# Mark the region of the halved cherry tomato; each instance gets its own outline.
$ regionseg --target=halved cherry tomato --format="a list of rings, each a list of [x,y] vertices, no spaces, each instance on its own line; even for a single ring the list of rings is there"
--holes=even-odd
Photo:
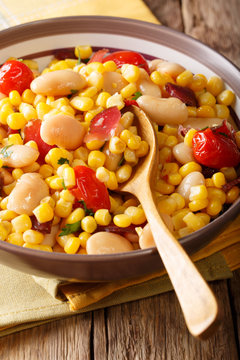
[[[97,140],[104,141],[108,140],[116,134],[118,129],[119,129],[119,125],[121,117],[121,113],[117,107],[118,106],[114,106],[104,110],[95,116],[91,121],[89,131],[84,138],[84,142],[88,142],[93,140]]]
[[[201,164],[212,168],[219,169],[223,167],[232,167],[237,166],[240,162],[240,151],[237,146],[235,140],[234,142],[232,134],[225,122],[219,127],[214,129],[208,128],[202,131],[198,131],[193,137],[192,141],[193,145],[193,154],[197,161]]]
[[[10,60],[6,62],[5,62],[0,69],[0,92],[1,92],[6,95],[9,95],[9,92],[13,90],[17,90],[20,94],[26,89],[30,87],[30,84],[34,78],[34,76],[31,70],[23,62],[15,60]]]
[[[31,140],[35,141],[37,143],[40,154],[38,158],[38,163],[42,164],[46,161],[44,160],[46,155],[54,146],[49,145],[43,141],[40,135],[40,130],[42,121],[38,119],[37,119],[27,122],[29,123],[25,126],[23,131],[24,135],[24,143],[25,143]]]
[[[139,106],[136,100],[132,99],[124,99],[125,106],[132,106],[133,105],[139,107]]]
[[[108,55],[103,59],[103,63],[110,60],[115,62],[118,68],[119,68],[124,64],[130,64],[135,65],[146,70],[149,74],[150,72],[146,59],[139,53],[132,51],[122,50],[124,51],[120,51],[114,52]]]
[[[102,64],[104,56],[110,51],[107,49],[101,49],[99,50],[94,54],[93,55],[89,61],[88,62],[88,63],[95,62],[101,62]]]
[[[110,210],[111,205],[109,196],[108,191],[104,183],[101,182],[96,178],[95,171],[90,168],[86,166],[76,166],[74,169],[76,180],[76,186],[70,190],[71,192],[76,198],[79,201],[83,200],[85,203],[87,208],[92,210],[94,212],[100,209],[106,209]]]

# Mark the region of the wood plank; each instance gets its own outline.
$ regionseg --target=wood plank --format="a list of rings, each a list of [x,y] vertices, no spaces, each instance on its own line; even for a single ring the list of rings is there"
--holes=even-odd
[[[169,360],[174,359],[183,360],[187,359],[204,360],[212,359],[217,360],[237,360],[237,352],[231,315],[231,309],[229,304],[227,282],[223,281],[211,285],[218,299],[223,312],[223,322],[214,336],[204,342],[194,338],[190,335],[187,329],[176,297],[173,292],[127,304],[112,307],[106,310],[107,316],[108,340],[108,355],[107,359],[149,359]]]
[[[178,0],[144,0],[145,4],[150,8],[153,13],[157,18],[160,22],[162,24],[169,27],[179,31],[183,31],[183,25],[181,11],[180,1]]]
[[[107,329],[106,330],[105,315],[105,310],[104,309],[100,310],[94,311],[93,316],[94,321],[93,334],[93,352],[94,360],[102,360],[107,359],[107,351],[108,345],[107,340],[108,334],[106,333]]]
[[[87,313],[52,322],[47,324],[13,334],[0,339],[0,360],[35,360],[39,359],[50,360],[69,360],[80,359],[89,360],[91,359],[90,346],[92,319],[92,313]]]
[[[240,359],[240,290],[239,292],[240,286],[240,269],[234,272],[234,277],[230,280],[228,281],[229,285],[230,300],[231,302],[233,320],[235,327],[235,331],[236,341],[238,345],[239,357]]]
[[[240,38],[239,34],[240,28],[239,22],[240,6],[240,0],[222,0],[214,1],[192,0],[182,0],[182,13],[184,25],[184,32],[200,40],[219,52],[224,55],[238,66],[240,66]]]

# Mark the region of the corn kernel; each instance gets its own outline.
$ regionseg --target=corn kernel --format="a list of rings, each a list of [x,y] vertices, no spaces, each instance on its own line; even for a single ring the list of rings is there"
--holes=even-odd
[[[141,140],[138,149],[136,149],[135,153],[138,158],[147,155],[147,154],[149,150],[149,145],[145,140]]]
[[[194,171],[202,172],[201,171],[202,169],[200,164],[197,163],[193,161],[192,162],[188,162],[182,166],[180,167],[179,172],[182,177],[184,177],[188,175],[190,173]]]
[[[168,162],[170,163],[165,163],[163,166],[161,174],[162,177],[165,177],[166,175],[173,174],[178,172],[179,168],[178,164],[173,162]]]
[[[188,117],[197,117],[197,107],[191,106],[187,106],[188,113]]]
[[[60,199],[56,201],[56,205],[54,211],[55,211],[55,215],[63,218],[67,218],[70,214],[72,211],[72,202],[68,202],[63,200],[64,199]]]
[[[90,75],[88,76],[87,81],[88,85],[90,86],[94,86],[99,90],[101,90],[103,87],[104,82],[103,75],[100,73],[96,71],[92,71]]]
[[[40,165],[36,162],[34,162],[34,163],[28,166],[22,167],[22,169],[24,172],[25,173],[32,172],[36,172],[40,169]]]
[[[74,169],[70,167],[68,167],[63,170],[63,177],[64,183],[66,187],[71,187],[75,186],[76,182]]]
[[[112,95],[107,92],[104,92],[104,91],[100,93],[97,98],[95,102],[95,104],[98,106],[102,106],[100,107],[106,108],[106,105],[108,98]]]
[[[41,244],[44,238],[44,235],[38,231],[30,229],[27,229],[23,234],[23,239],[25,243],[36,244]]]
[[[17,130],[22,128],[26,125],[27,121],[23,115],[22,113],[16,112],[15,113],[9,114],[7,118],[7,123],[10,128],[14,130]]]
[[[211,118],[216,116],[214,108],[208,105],[203,105],[197,108],[197,117],[201,117],[206,118],[210,117]]]
[[[136,82],[139,79],[140,75],[140,69],[135,65],[131,65],[132,64],[122,67],[121,72],[122,72],[122,76],[130,83]]]
[[[129,164],[125,164],[121,166],[116,172],[116,176],[118,183],[122,183],[128,180],[130,177],[132,173],[132,168]]]
[[[208,199],[206,198],[202,198],[204,199],[198,199],[190,201],[188,205],[190,210],[193,212],[196,212],[201,210],[207,207],[208,205]]]
[[[235,94],[230,90],[224,90],[219,94],[218,94],[217,98],[217,102],[220,104],[222,104],[228,106],[232,104],[235,99]]]
[[[32,225],[32,223],[30,218],[27,214],[23,214],[16,217],[11,221],[14,231],[18,233],[22,233],[26,231],[27,230],[31,229]]]
[[[168,136],[166,140],[165,145],[169,147],[174,147],[178,142],[178,140],[176,136],[172,135]]]
[[[66,158],[70,164],[73,158],[73,157],[72,153],[62,148],[52,148],[48,153],[45,158],[45,161],[51,165],[52,165],[53,168],[56,169],[60,166],[59,162],[58,162],[60,158]]]
[[[192,141],[194,134],[198,131],[196,130],[192,128],[193,129],[188,130],[188,131],[184,138],[184,144],[190,147],[192,147]]]
[[[226,203],[232,203],[239,197],[240,191],[239,187],[235,186],[231,188],[226,194]]]
[[[110,216],[109,210],[105,209],[100,209],[95,212],[94,217],[98,225],[106,226],[110,224],[112,219],[111,214]]]
[[[209,203],[206,209],[207,214],[209,214],[211,216],[215,216],[219,214],[221,212],[222,208],[222,204],[220,200],[216,199],[213,199],[209,200]]]
[[[103,65],[106,72],[115,72],[117,70],[117,66],[115,62],[113,61],[106,61]]]
[[[167,82],[167,80],[165,76],[163,76],[165,75],[156,70],[151,73],[150,77],[153,83],[160,86],[164,86]]]
[[[26,242],[23,246],[25,248],[27,248],[37,250],[51,252],[53,252],[52,248],[48,245],[34,244]]]
[[[44,102],[40,101],[36,106],[37,116],[39,119],[43,120],[45,115],[51,111],[52,110],[52,106],[49,105]]]
[[[22,246],[24,243],[23,239],[23,235],[20,233],[14,232],[16,233],[13,233],[9,234],[7,238],[7,242],[14,245]]]
[[[109,175],[109,170],[104,167],[98,167],[96,170],[96,176],[98,180],[105,183],[109,180],[110,174]]]
[[[117,136],[114,136],[110,138],[109,145],[109,150],[114,154],[120,154],[124,152],[126,148],[126,144],[122,139]]]
[[[7,120],[9,115],[14,114],[14,112],[12,106],[7,105],[9,104],[5,104],[1,107],[0,116],[0,123],[5,125],[7,124]]]
[[[191,212],[190,212],[184,216],[183,220],[189,228],[194,230],[195,231],[205,226],[203,219],[197,216]]]
[[[94,61],[86,65],[86,74],[89,75],[93,72],[103,73],[105,70],[103,64],[100,62],[94,62]]]
[[[176,77],[176,81],[177,85],[179,85],[185,87],[189,85],[189,83],[190,85],[193,79],[193,75],[191,71],[187,70],[185,70]]]
[[[0,224],[0,240],[4,241],[4,239],[5,241],[9,233],[7,229],[1,221]]]
[[[6,197],[2,199],[0,204],[2,209],[5,210],[7,209],[8,199],[9,199],[7,195]]]
[[[229,108],[226,105],[222,104],[216,104],[214,107],[216,113],[216,117],[219,118],[224,119],[228,119],[230,114]]]
[[[126,129],[127,129],[132,125],[134,118],[134,114],[132,112],[128,111],[124,113],[121,117],[121,118],[120,122],[122,126]]]
[[[205,185],[194,185],[196,186],[191,186],[190,190],[189,199],[190,201],[199,200],[207,199],[208,195],[208,191]]]
[[[11,210],[5,209],[7,210],[1,210],[0,213],[0,220],[3,221],[10,221],[15,218],[18,214]]]
[[[222,188],[223,185],[226,184],[226,180],[224,174],[222,172],[218,172],[214,174],[213,173],[212,179],[215,187],[220,188]]]
[[[123,98],[121,94],[116,93],[116,94],[113,95],[108,98],[106,102],[106,107],[109,108],[113,106],[117,106],[120,111],[123,107],[124,109],[125,104],[123,100]]]
[[[85,213],[84,209],[80,208],[76,208],[67,218],[66,220],[66,224],[72,224],[82,220],[84,218],[85,214]]]
[[[85,147],[81,146],[82,147],[77,148],[74,152],[73,154],[74,158],[83,160],[85,162],[87,161],[89,152]]]
[[[123,98],[128,98],[132,96],[137,90],[137,87],[135,83],[130,83],[127,85],[123,88],[122,88],[120,92]]]
[[[167,183],[167,182],[162,179],[158,179],[155,184],[154,189],[160,193],[160,194],[167,195],[173,193],[175,189],[175,186]]]
[[[80,57],[80,59],[86,59],[90,58],[92,54],[92,50],[91,46],[87,45],[83,45],[79,46],[76,46],[74,50],[74,55],[75,53],[76,58]]]
[[[116,175],[113,171],[109,171],[109,178],[107,182],[106,183],[107,188],[110,190],[116,190],[118,187],[118,183]]]
[[[177,203],[174,198],[173,198],[166,196],[167,197],[164,196],[160,197],[157,204],[157,208],[160,213],[171,215],[176,211],[177,207]]]
[[[8,96],[9,96],[9,99],[12,105],[16,107],[20,105],[22,100],[21,97],[21,96],[18,91],[14,90],[10,91],[10,92]]]
[[[80,246],[85,249],[86,249],[87,240],[88,240],[91,235],[92,234],[84,231],[80,233],[79,236],[80,242]]]
[[[198,105],[201,106],[205,105],[214,106],[216,103],[216,98],[209,92],[207,91],[205,92],[198,97]]]
[[[167,180],[168,184],[170,184],[176,186],[180,184],[182,180],[182,176],[178,173],[173,173],[175,174],[169,174]]]
[[[39,173],[44,179],[51,176],[53,173],[53,169],[50,165],[46,164],[42,164],[44,165],[41,165],[39,169]]]
[[[72,195],[70,191],[68,189],[66,190],[62,190],[60,193],[59,199],[60,198],[65,201],[68,202],[69,202],[73,203],[75,199],[74,195]]]
[[[76,253],[78,250],[80,246],[80,241],[79,237],[75,237],[73,236],[69,238],[66,243],[64,247],[64,251],[68,254],[76,254]]]
[[[53,208],[55,207],[55,201],[51,196],[47,196],[43,198],[42,198],[40,202],[40,204],[46,203]]]
[[[98,167],[102,167],[104,164],[106,159],[106,155],[102,152],[97,150],[94,150],[90,152],[88,156],[88,166],[93,167],[91,168],[97,169]]]
[[[38,94],[35,96],[35,98],[33,104],[33,105],[36,109],[37,104],[41,102],[44,103],[46,102],[46,97],[42,95]]]
[[[207,188],[212,187],[214,187],[214,184],[212,179],[210,178],[206,178],[205,181],[205,185]]]
[[[176,126],[165,124],[162,130],[163,133],[169,135],[167,136],[174,135],[172,136],[177,136],[178,130],[178,128]]]
[[[182,218],[186,217],[184,216],[190,212],[191,211],[187,208],[182,208],[184,209],[178,210],[172,215],[172,220],[174,228],[177,232],[180,229],[185,227],[186,225]]]
[[[168,147],[165,146],[161,148],[159,152],[159,163],[162,164],[167,163],[165,162],[170,162],[172,157],[172,150]]]
[[[16,184],[16,181],[13,182],[8,185],[3,186],[3,190],[7,196],[8,195],[12,192],[12,191]]]
[[[133,165],[137,164],[138,159],[136,155],[136,152],[135,151],[128,148],[126,148],[124,152],[124,157],[125,161]]]
[[[37,219],[39,223],[44,223],[52,220],[54,216],[53,208],[47,203],[43,203],[39,205],[33,210],[33,213]]]
[[[22,101],[29,104],[33,104],[36,94],[34,93],[33,92],[31,89],[27,89],[23,91],[22,96]]]
[[[190,88],[195,92],[203,90],[206,86],[207,81],[205,77],[201,76],[201,74],[198,74],[193,76],[192,81],[189,85]]]
[[[23,145],[23,141],[20,135],[21,134],[10,134],[8,137],[8,145]]]
[[[82,219],[81,224],[81,229],[82,227],[83,231],[85,231],[89,233],[93,233],[96,229],[97,227],[97,223],[93,216],[86,216]]]
[[[80,111],[88,111],[92,109],[94,104],[94,102],[92,98],[84,96],[75,96],[70,102],[70,103],[73,107],[74,108]]]
[[[65,185],[63,180],[62,178],[58,176],[53,176],[55,177],[46,178],[45,180],[49,187],[54,190],[61,190],[63,189]]]
[[[224,85],[222,79],[216,76],[211,76],[208,80],[206,86],[207,91],[208,91],[215,96],[216,96],[221,92],[222,92]]]
[[[86,143],[86,146],[88,150],[99,150],[103,146],[105,142],[100,140],[93,140],[91,141]],[[86,161],[85,159],[84,161]],[[89,153],[88,154],[89,156]]]
[[[170,198],[174,199],[177,205],[177,209],[175,210],[179,210],[184,208],[185,206],[185,201],[184,197],[180,194],[175,192],[176,193],[172,193],[170,196]]]
[[[221,203],[222,204],[224,204],[226,200],[226,195],[224,191],[222,189],[214,187],[209,187],[208,189],[207,187],[209,201],[210,200],[218,199]]]
[[[224,176],[227,181],[231,181],[237,178],[237,173],[234,167],[223,167],[225,168],[221,168],[220,170],[224,175]]]
[[[129,215],[125,214],[118,214],[113,217],[113,221],[116,226],[125,228],[126,227],[130,226],[131,224],[131,217]]]
[[[124,214],[128,215],[131,219],[131,223],[135,225],[139,225],[145,222],[146,221],[146,217],[144,211],[141,207],[131,206],[128,206],[124,212]]]
[[[37,150],[38,150],[38,146],[36,142],[32,140],[29,141],[24,144],[25,145],[31,147]]]

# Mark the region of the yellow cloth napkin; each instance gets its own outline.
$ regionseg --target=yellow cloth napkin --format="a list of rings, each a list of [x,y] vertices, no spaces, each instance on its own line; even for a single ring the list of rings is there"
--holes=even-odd
[[[1,282],[0,291],[0,337],[17,331],[35,326],[60,318],[76,313],[84,312],[146,297],[161,293],[172,289],[168,276],[163,271],[129,281],[125,280],[102,284],[85,284],[77,283],[73,284],[59,281],[34,277],[16,271],[0,264],[0,278]],[[45,0],[40,1],[36,0],[0,0],[0,30],[29,21],[61,16],[80,15],[104,15],[124,17],[159,23],[142,0]],[[228,230],[204,249],[193,256],[193,260],[197,262],[199,269],[207,281],[229,278],[232,274],[230,269],[234,270],[240,266],[240,244],[239,239],[240,217],[232,223]]]

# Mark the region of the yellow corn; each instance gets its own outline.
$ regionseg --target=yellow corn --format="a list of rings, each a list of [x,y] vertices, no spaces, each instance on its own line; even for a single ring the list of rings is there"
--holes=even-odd
[[[176,126],[165,124],[162,130],[162,133],[169,135],[167,136],[174,135],[172,136],[177,136],[178,130],[178,128]]]
[[[125,214],[118,214],[113,217],[113,221],[116,226],[125,228],[126,227],[130,226],[131,224],[131,217],[129,215]]]
[[[161,148],[159,152],[159,162],[160,164],[164,164],[166,162],[170,162],[172,157],[172,152],[171,148],[165,146]]]
[[[118,187],[118,183],[116,175],[113,171],[109,171],[109,178],[107,182],[106,183],[107,188],[110,190],[116,190]]]
[[[22,169],[25,173],[30,172],[35,172],[39,170],[40,169],[40,165],[36,162],[34,162],[34,163],[28,166],[23,167]]]
[[[150,77],[153,83],[160,86],[164,86],[166,84],[167,80],[165,76],[158,71],[156,70],[151,73]]]
[[[165,142],[165,145],[169,147],[174,147],[178,142],[178,140],[176,136],[172,135],[168,136]]]
[[[85,214],[85,213],[84,209],[80,208],[76,208],[67,218],[66,220],[66,224],[72,224],[82,220],[84,218]]]
[[[140,75],[140,69],[135,65],[126,65],[128,66],[124,66],[121,68],[122,76],[130,83],[136,82],[139,79]]]
[[[12,106],[8,105],[9,104],[5,104],[1,107],[0,114],[0,123],[5,125],[7,124],[7,120],[9,115],[14,114],[14,112]]]
[[[5,210],[7,209],[8,197],[7,195],[6,197],[2,199],[0,204],[2,209]]]
[[[11,221],[13,228],[15,232],[20,233],[24,232],[27,230],[31,229],[32,225],[32,223],[30,218],[27,214],[23,214],[16,217]]]
[[[36,106],[37,117],[42,120],[44,119],[44,116],[52,110],[52,106],[49,105],[42,101],[40,101]]]
[[[29,229],[23,233],[23,238],[24,242],[32,244],[41,244],[44,238],[44,235],[40,232],[35,230]]]
[[[168,162],[170,163],[165,163],[163,166],[163,168],[161,173],[162,177],[165,177],[166,175],[173,174],[178,172],[179,168],[178,164],[173,162]]]
[[[45,180],[51,189],[56,190],[61,190],[63,189],[65,185],[63,179],[61,177],[57,176],[54,176],[46,179]]]
[[[9,233],[7,228],[6,228],[2,222],[0,222],[0,240],[4,241],[4,239],[5,241]]]
[[[107,71],[113,72],[117,70],[117,67],[114,61],[108,61],[103,64],[105,71],[109,72]]]
[[[206,86],[207,91],[208,91],[215,96],[217,96],[223,89],[224,85],[222,79],[216,76],[211,76],[208,80]]]
[[[37,219],[39,223],[44,223],[52,220],[54,216],[53,208],[47,203],[43,203],[39,205],[33,210],[33,213]]]
[[[215,96],[214,96],[209,92],[207,91],[205,92],[198,97],[198,102],[199,106],[207,105],[212,106],[214,106],[216,102],[216,100]]]
[[[132,173],[132,168],[129,164],[125,164],[121,166],[116,172],[116,176],[118,183],[122,183],[128,180],[130,177]]]
[[[99,90],[101,90],[103,87],[104,79],[102,74],[96,71],[92,71],[90,75],[88,76],[87,81],[88,85],[90,86],[94,86]]]
[[[198,131],[196,130],[192,128],[193,129],[190,129],[187,133],[184,138],[184,144],[190,147],[192,147],[192,141],[194,134]]]
[[[190,85],[193,79],[193,75],[191,71],[187,70],[184,71],[177,76],[176,81],[177,84],[184,87],[189,85],[189,83]]]
[[[81,221],[81,229],[82,227],[83,231],[85,231],[89,233],[93,233],[96,229],[97,227],[97,223],[93,216],[85,216]]]
[[[124,157],[125,161],[133,165],[135,165],[137,163],[138,159],[136,155],[136,152],[135,151],[128,148],[126,148],[124,152]]]
[[[197,107],[191,106],[187,106],[188,113],[188,117],[197,117]]]
[[[183,196],[181,194],[177,193],[172,193],[170,196],[170,198],[174,199],[177,205],[177,209],[175,210],[179,210],[184,208],[185,206],[185,200]]]
[[[92,50],[91,46],[87,45],[82,45],[80,46],[76,46],[74,50],[74,53],[77,58],[80,57],[80,59],[86,59],[90,58],[92,54]]]
[[[22,101],[29,104],[33,104],[36,94],[33,93],[31,89],[27,89],[23,91],[22,96]]]
[[[138,149],[136,149],[135,153],[138,158],[141,157],[145,156],[148,153],[149,149],[149,145],[145,140],[141,140]]]
[[[21,97],[21,96],[18,91],[14,90],[10,91],[9,95],[9,99],[11,104],[16,107],[20,105],[22,100]]]
[[[208,198],[211,200],[217,199],[222,203],[220,204],[224,204],[226,200],[226,195],[224,191],[222,189],[213,187],[209,187],[208,189],[207,187],[208,194]]]
[[[89,152],[85,147],[82,146],[78,148],[74,151],[73,155],[75,160],[76,159],[80,159],[84,161],[85,162],[87,161]]]
[[[228,106],[232,104],[235,98],[235,94],[230,90],[223,90],[222,92],[218,94],[217,98],[217,102],[220,104],[222,104]]]
[[[132,112],[128,111],[124,113],[121,118],[120,122],[122,126],[126,129],[127,129],[132,125],[134,118],[134,116]]]
[[[23,141],[20,135],[21,134],[10,134],[8,137],[8,145],[22,145],[23,143]]]
[[[167,195],[173,193],[175,189],[175,186],[167,183],[167,182],[162,179],[158,179],[155,184],[154,189],[160,193],[160,194]]]
[[[64,251],[68,254],[76,254],[76,253],[78,250],[80,246],[80,241],[79,237],[75,237],[73,236],[69,238],[66,243],[64,247]]]
[[[85,122],[90,123],[93,118],[99,113],[105,109],[101,106],[98,106],[98,107],[86,112],[84,116],[84,118]]]
[[[110,174],[109,175],[109,170],[104,167],[98,167],[96,170],[96,176],[98,180],[105,183],[109,180]]]
[[[14,130],[17,130],[22,128],[26,125],[27,121],[22,113],[16,112],[15,113],[9,114],[7,118],[7,123],[10,128]]]
[[[55,169],[57,169],[60,165],[58,162],[60,158],[66,158],[70,164],[74,156],[70,152],[62,148],[52,148],[48,153],[45,158],[45,161],[49,164]]]
[[[120,111],[125,105],[124,100],[123,102],[123,98],[121,94],[116,93],[116,94],[113,95],[108,98],[106,102],[106,107],[108,108],[113,106],[117,106]]]
[[[144,211],[141,207],[132,206],[128,206],[125,211],[123,212],[131,218],[131,223],[135,225],[139,225],[145,222],[146,221],[146,217]]]
[[[204,117],[202,118],[214,117],[216,116],[214,108],[208,105],[203,105],[197,108],[197,117]]]
[[[128,139],[127,144],[127,145],[130,150],[138,150],[140,146],[141,142],[141,137],[137,135],[133,135]]]
[[[51,252],[53,252],[52,248],[48,245],[44,245],[34,244],[26,242],[23,246],[25,248],[27,248],[37,250]]]
[[[56,201],[56,205],[54,211],[56,216],[62,217],[63,218],[67,218],[70,214],[72,211],[72,202],[68,202],[63,200],[64,199],[60,199]]]
[[[46,203],[53,208],[55,207],[55,201],[51,196],[48,196],[44,197],[42,200],[41,198],[40,204]]]
[[[183,220],[189,228],[194,230],[195,231],[205,226],[203,219],[197,216],[191,212],[190,212],[184,216]]]
[[[98,106],[102,106],[100,107],[106,108],[106,105],[108,98],[112,95],[107,92],[102,91],[98,96],[95,102],[95,104]]]
[[[76,182],[74,169],[72,167],[68,167],[63,170],[63,177],[64,183],[66,187],[71,187],[75,186]]]
[[[0,213],[0,220],[3,221],[10,221],[15,218],[18,214],[11,210],[5,209],[7,210],[1,210]]]
[[[224,176],[227,181],[231,181],[237,178],[237,173],[234,167],[223,167],[225,168],[221,168],[220,170],[224,175]]]
[[[70,102],[70,103],[73,107],[74,108],[80,111],[88,111],[92,109],[94,104],[94,102],[92,98],[84,96],[75,96]]]
[[[120,154],[124,152],[126,148],[126,144],[122,139],[117,136],[114,136],[110,138],[109,145],[109,149],[112,153],[116,154]]]
[[[106,159],[106,155],[102,152],[98,150],[94,150],[90,152],[88,156],[88,166],[89,166],[95,169],[104,165]]]
[[[207,199],[208,195],[208,191],[205,185],[194,185],[196,186],[191,186],[190,190],[189,199],[190,201],[199,200]]]
[[[44,179],[51,176],[53,174],[53,170],[52,166],[51,166],[47,164],[42,164],[44,165],[41,165],[39,169],[39,173]]]
[[[232,203],[239,197],[240,191],[239,187],[235,186],[231,188],[226,194],[226,203]]]
[[[192,161],[193,162],[188,162],[182,166],[180,167],[179,172],[182,177],[184,177],[188,175],[190,173],[194,171],[198,171],[201,172],[201,165],[197,163]]]
[[[132,83],[130,83],[123,88],[122,88],[120,92],[123,98],[128,98],[132,96],[137,90],[137,88],[136,84],[131,82]]]
[[[190,201],[188,205],[190,210],[193,212],[199,211],[207,207],[209,202],[207,198],[202,198],[204,199],[198,199]]]
[[[163,196],[159,198],[157,205],[158,211],[161,213],[171,215],[177,210],[177,203],[174,198],[167,196]]]
[[[205,185],[207,188],[210,187],[214,187],[214,184],[212,179],[210,178],[206,178],[205,181]]]
[[[172,215],[172,220],[174,228],[177,232],[180,229],[185,227],[186,225],[186,224],[183,220],[184,216],[190,212],[190,209],[186,208],[182,208],[184,209],[178,210]]]
[[[101,148],[104,144],[106,142],[99,140],[93,140],[91,141],[86,143],[86,146],[88,150],[97,150]],[[88,154],[89,156],[89,153]]]
[[[216,199],[212,199],[211,201],[210,199],[208,205],[206,209],[207,214],[209,214],[211,216],[215,216],[219,214],[222,209],[222,204],[220,200]]]
[[[22,246],[24,244],[23,237],[22,233],[14,232],[16,233],[13,233],[9,234],[6,240],[7,242],[12,244],[15,245]]]
[[[90,233],[84,231],[80,233],[79,236],[80,241],[80,245],[83,249],[87,249],[86,248],[87,241],[91,235]]]
[[[86,74],[89,75],[93,72],[103,73],[105,70],[103,64],[100,62],[92,62],[86,65]]]
[[[107,209],[100,209],[95,212],[94,217],[98,225],[106,226],[110,224],[112,219],[111,215]]]
[[[175,186],[180,184],[182,180],[182,176],[178,173],[173,173],[175,174],[169,174],[167,179],[167,183],[171,185],[174,185]]]
[[[207,81],[205,77],[201,76],[201,74],[197,74],[193,76],[192,81],[189,85],[190,88],[195,92],[197,92],[203,90],[206,86]]]
[[[36,142],[32,140],[31,140],[27,142],[23,145],[29,146],[37,150],[38,150],[38,146]]]
[[[222,104],[215,104],[214,108],[216,113],[216,117],[223,119],[228,119],[230,114],[229,108],[226,105]]]
[[[9,195],[15,186],[16,185],[16,181],[13,182],[8,185],[3,186],[3,190],[6,195]]]
[[[46,97],[42,95],[38,94],[35,96],[35,98],[33,104],[33,105],[36,109],[37,104],[41,102],[44,103],[46,102]]]
[[[218,172],[214,174],[213,173],[212,179],[215,187],[220,188],[222,188],[223,185],[226,184],[226,180],[224,174],[222,172]]]
[[[75,199],[74,195],[72,195],[70,191],[68,189],[66,190],[62,190],[60,193],[59,199],[60,198],[65,201],[68,202],[69,202],[73,203]]]

